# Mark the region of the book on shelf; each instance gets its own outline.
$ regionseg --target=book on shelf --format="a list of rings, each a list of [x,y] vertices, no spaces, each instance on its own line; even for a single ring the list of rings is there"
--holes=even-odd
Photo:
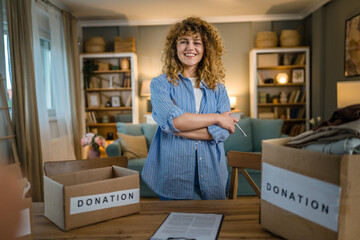
[[[298,111],[297,119],[298,118],[300,119],[305,118],[305,108],[300,108]]]
[[[298,113],[299,109],[297,108],[291,108],[290,115],[290,119],[296,119],[298,117]]]
[[[262,91],[258,92],[258,102],[261,103],[267,103],[267,93],[265,92],[260,92]]]
[[[302,96],[300,101],[301,103],[305,103],[306,99],[306,96],[305,91]]]
[[[261,72],[257,72],[257,83],[261,85],[264,84],[264,80],[263,76]]]
[[[304,92],[303,91],[299,91],[299,94],[296,100],[297,103],[301,103],[301,100],[303,96]]]
[[[94,111],[91,111],[86,113],[87,119],[89,124],[95,124],[97,123],[96,116]]]
[[[274,112],[259,112],[258,115],[259,118],[266,119],[275,119],[275,115]]]
[[[290,136],[296,136],[305,131],[305,124],[301,123],[303,124],[295,124],[291,126],[289,133]]]

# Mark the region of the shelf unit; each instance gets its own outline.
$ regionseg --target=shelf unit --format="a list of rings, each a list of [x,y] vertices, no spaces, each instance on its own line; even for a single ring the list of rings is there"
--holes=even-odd
[[[250,103],[251,117],[256,118],[262,117],[265,118],[280,118],[284,119],[284,123],[282,132],[291,135],[296,135],[306,130],[309,130],[310,106],[310,66],[309,47],[301,47],[287,48],[279,47],[277,48],[253,49],[250,52]],[[299,69],[303,72],[303,82],[293,82],[292,74]],[[276,76],[279,73],[286,73],[288,76],[288,83],[277,83]],[[283,98],[280,102],[280,92],[286,93],[286,103]],[[271,78],[274,81],[271,83]]]
[[[135,53],[131,52],[128,53],[112,53],[80,54],[80,61],[83,96],[83,117],[86,122],[86,131],[91,132],[96,132],[106,138],[110,131],[116,139],[116,122],[119,121],[131,123],[139,123],[138,108],[138,102],[137,89],[138,85],[137,78],[137,57]],[[93,61],[95,65],[104,64],[109,64],[109,70],[93,70],[90,85],[85,84],[83,71],[84,63],[87,60]],[[120,106],[106,106],[106,103],[111,102],[113,97],[120,99]],[[129,60],[129,69],[121,69],[121,60],[125,58]],[[92,101],[90,96],[95,96],[96,104],[90,106],[88,101]]]

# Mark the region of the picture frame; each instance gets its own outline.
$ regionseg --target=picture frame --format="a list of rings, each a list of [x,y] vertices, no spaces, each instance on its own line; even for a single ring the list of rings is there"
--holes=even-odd
[[[87,93],[87,98],[88,108],[100,107],[101,103],[100,96],[100,94],[96,92],[92,93]]]
[[[120,107],[121,106],[120,101],[120,96],[113,96],[112,95],[111,100],[112,107]]]
[[[305,79],[305,73],[304,69],[293,69],[292,72],[292,83],[304,83]]]
[[[345,53],[344,61],[345,59],[344,69],[344,73],[345,77],[359,76],[360,74],[360,28],[359,30],[360,22],[360,14],[357,15],[352,17],[345,22]]]

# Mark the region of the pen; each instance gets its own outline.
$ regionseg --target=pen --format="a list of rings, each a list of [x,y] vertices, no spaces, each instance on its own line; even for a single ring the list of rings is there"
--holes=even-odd
[[[237,123],[235,123],[236,127],[240,130],[245,137],[247,137],[247,135]]]

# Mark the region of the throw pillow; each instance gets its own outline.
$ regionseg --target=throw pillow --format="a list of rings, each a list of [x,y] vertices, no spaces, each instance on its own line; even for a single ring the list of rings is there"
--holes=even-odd
[[[124,151],[124,156],[128,157],[128,159],[141,158],[146,158],[148,153],[148,147],[147,149],[146,139],[144,135],[138,136],[127,135],[122,133],[117,133],[121,146],[123,153]]]
[[[156,131],[158,127],[158,125],[156,124],[151,124],[145,123],[142,125],[142,129],[146,139],[148,148],[150,148],[150,146]]]
[[[247,135],[247,137],[244,136],[238,128],[235,128],[235,132],[227,138],[227,139],[224,143],[224,147],[225,153],[226,155],[229,150],[247,152],[252,152],[253,147],[252,144],[252,140],[251,123],[250,118],[245,118],[239,120],[238,124],[243,130]]]
[[[128,124],[120,122],[116,122],[117,132],[125,134],[134,136],[138,136],[143,135],[142,130],[141,124]]]
[[[283,119],[256,119],[252,118],[251,121],[252,126],[253,144],[254,152],[261,152],[261,141],[263,140],[275,138],[279,138],[280,137],[283,123]]]

